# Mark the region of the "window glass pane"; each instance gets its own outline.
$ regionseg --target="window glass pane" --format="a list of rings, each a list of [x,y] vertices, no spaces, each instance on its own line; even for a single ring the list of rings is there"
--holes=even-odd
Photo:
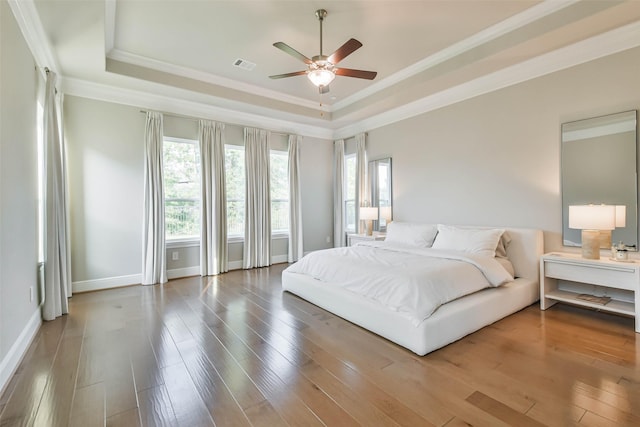
[[[245,201],[245,170],[244,147],[232,145],[225,145],[225,170],[226,186],[227,208],[227,230],[228,236],[244,236]]]
[[[356,158],[355,154],[345,156],[345,176],[344,188],[345,210],[345,229],[349,232],[356,232],[356,226],[355,224],[356,220]]]
[[[171,139],[165,139],[163,145],[164,157],[165,211],[165,231],[167,239],[174,239],[195,238],[199,237],[200,223],[200,162],[198,146],[195,141],[182,141]]]
[[[289,193],[288,170],[288,156],[287,152],[279,151],[271,151],[270,156],[270,169],[271,223],[272,233],[288,233],[289,219]]]

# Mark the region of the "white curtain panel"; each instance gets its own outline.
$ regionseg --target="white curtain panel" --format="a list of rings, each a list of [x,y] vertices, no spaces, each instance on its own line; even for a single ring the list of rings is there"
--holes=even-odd
[[[288,160],[289,201],[289,233],[288,256],[288,262],[292,263],[298,261],[303,255],[303,234],[302,211],[300,179],[300,174],[299,170],[300,166],[300,145],[302,137],[295,135],[289,135]]]
[[[200,268],[202,276],[216,275],[228,271],[228,254],[227,231],[226,202],[225,177],[224,124],[205,120],[199,120],[199,137],[201,168],[201,213]]]
[[[333,173],[334,217],[334,247],[346,247],[345,224],[345,207],[343,189],[344,191],[344,162],[345,158],[344,153],[344,140],[341,139],[334,142],[334,164]]]
[[[60,129],[62,111],[58,112],[60,99],[56,99],[56,74],[51,71],[47,71],[43,126],[44,132],[45,176],[45,198],[46,202],[45,209],[46,244],[45,255],[45,294],[42,315],[44,320],[52,320],[68,312],[68,299],[71,295],[71,282],[70,251],[68,229],[68,193],[66,177],[66,157],[65,146]]]
[[[267,131],[253,128],[244,128],[246,186],[245,207],[245,236],[243,256],[243,268],[247,269],[257,267],[263,267],[271,264],[271,226],[270,173],[269,167],[270,157],[270,151]]]
[[[167,282],[166,268],[164,192],[163,177],[163,117],[161,113],[155,112],[147,112],[145,134],[144,200],[142,248],[143,261],[142,272],[142,285],[148,285]]]
[[[359,219],[359,211],[358,207],[362,206],[366,206],[370,204],[368,188],[367,171],[367,167],[366,142],[365,144],[366,136],[365,132],[355,136],[356,144],[356,170],[357,168],[356,177],[357,181],[356,208],[356,218],[358,226],[358,232],[363,235],[364,231],[364,226]]]

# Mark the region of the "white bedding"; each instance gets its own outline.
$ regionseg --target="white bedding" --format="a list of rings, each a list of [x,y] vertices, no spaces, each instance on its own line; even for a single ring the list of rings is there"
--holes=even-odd
[[[544,246],[542,230],[537,230],[508,227],[507,231],[511,241],[506,249],[506,253],[515,273],[515,280],[500,286],[487,288],[444,304],[417,326],[407,317],[396,311],[392,311],[376,301],[361,296],[342,287],[339,281],[323,282],[307,274],[293,272],[288,269],[282,273],[282,290],[292,293],[418,354],[423,355],[442,347],[530,305],[539,299],[540,292],[538,283],[539,261]]]
[[[329,286],[337,286],[375,302],[407,318],[416,326],[429,317],[442,305],[486,288],[495,287],[515,280],[495,258],[475,254],[427,248],[419,248],[384,242],[364,242],[352,247],[332,249],[314,252],[309,254],[293,265],[287,268],[286,272],[305,274]]]

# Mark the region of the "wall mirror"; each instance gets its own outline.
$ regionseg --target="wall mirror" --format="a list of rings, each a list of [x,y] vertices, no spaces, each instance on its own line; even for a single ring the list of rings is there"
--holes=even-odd
[[[625,206],[626,212],[625,226],[616,228],[611,233],[612,243],[622,242],[633,250],[637,250],[638,244],[637,191],[637,112],[634,110],[620,113],[562,124],[561,131],[561,161],[563,236],[563,245],[568,246],[581,246],[581,230],[569,228],[569,206],[574,205],[600,204]]]
[[[390,157],[371,161],[368,166],[368,172],[370,181],[371,197],[371,206],[378,207],[378,220],[373,222],[373,230],[380,231],[385,231],[387,223],[391,221],[393,216],[392,205],[392,159]]]

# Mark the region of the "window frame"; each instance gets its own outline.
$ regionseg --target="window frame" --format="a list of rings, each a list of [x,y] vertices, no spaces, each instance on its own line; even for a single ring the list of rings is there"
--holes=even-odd
[[[201,241],[201,218],[200,220],[198,236],[189,237],[175,237],[171,238],[167,236],[166,223],[166,203],[167,199],[165,193],[164,197],[165,211],[165,248],[179,248],[199,246]],[[164,144],[168,141],[172,143],[182,143],[194,145],[199,155],[201,155],[198,140],[168,136],[163,136],[163,170],[164,168]],[[200,181],[198,186],[201,186],[202,177],[201,176],[201,164],[198,164],[199,175],[198,177]],[[201,206],[202,200],[201,195],[197,200],[201,215]],[[163,172],[163,180],[164,178],[164,170]],[[166,186],[163,181],[163,186]]]
[[[348,169],[347,165],[350,160],[355,160],[354,169],[355,167],[354,173],[357,174],[357,162],[356,153],[344,154],[344,161],[343,168],[344,166],[343,187],[343,197],[344,209],[343,218],[345,229],[344,227],[345,233],[349,234],[358,233],[357,215],[354,215],[354,228],[349,228],[348,226],[349,222],[347,217],[348,209],[347,207],[349,202],[353,202],[354,206],[354,214],[357,207],[355,205],[357,201],[357,188],[354,188],[354,198],[349,200],[348,196]],[[357,185],[357,178],[355,184],[353,185]]]
[[[289,238],[290,226],[290,219],[288,214],[287,216],[288,220],[286,230],[276,230],[278,231],[271,230],[271,235],[272,239],[282,239]],[[271,161],[271,156],[274,154],[278,156],[286,157],[287,167],[287,172],[289,167],[288,162],[288,151],[282,150],[270,149],[270,163]],[[288,196],[286,200],[288,204],[289,212],[290,196],[290,188],[288,188]],[[271,199],[271,216],[273,219],[273,199]],[[287,177],[287,186],[289,187],[290,183],[288,181],[288,175]],[[270,181],[273,176],[270,172]],[[270,182],[270,192],[271,190],[272,182]]]

